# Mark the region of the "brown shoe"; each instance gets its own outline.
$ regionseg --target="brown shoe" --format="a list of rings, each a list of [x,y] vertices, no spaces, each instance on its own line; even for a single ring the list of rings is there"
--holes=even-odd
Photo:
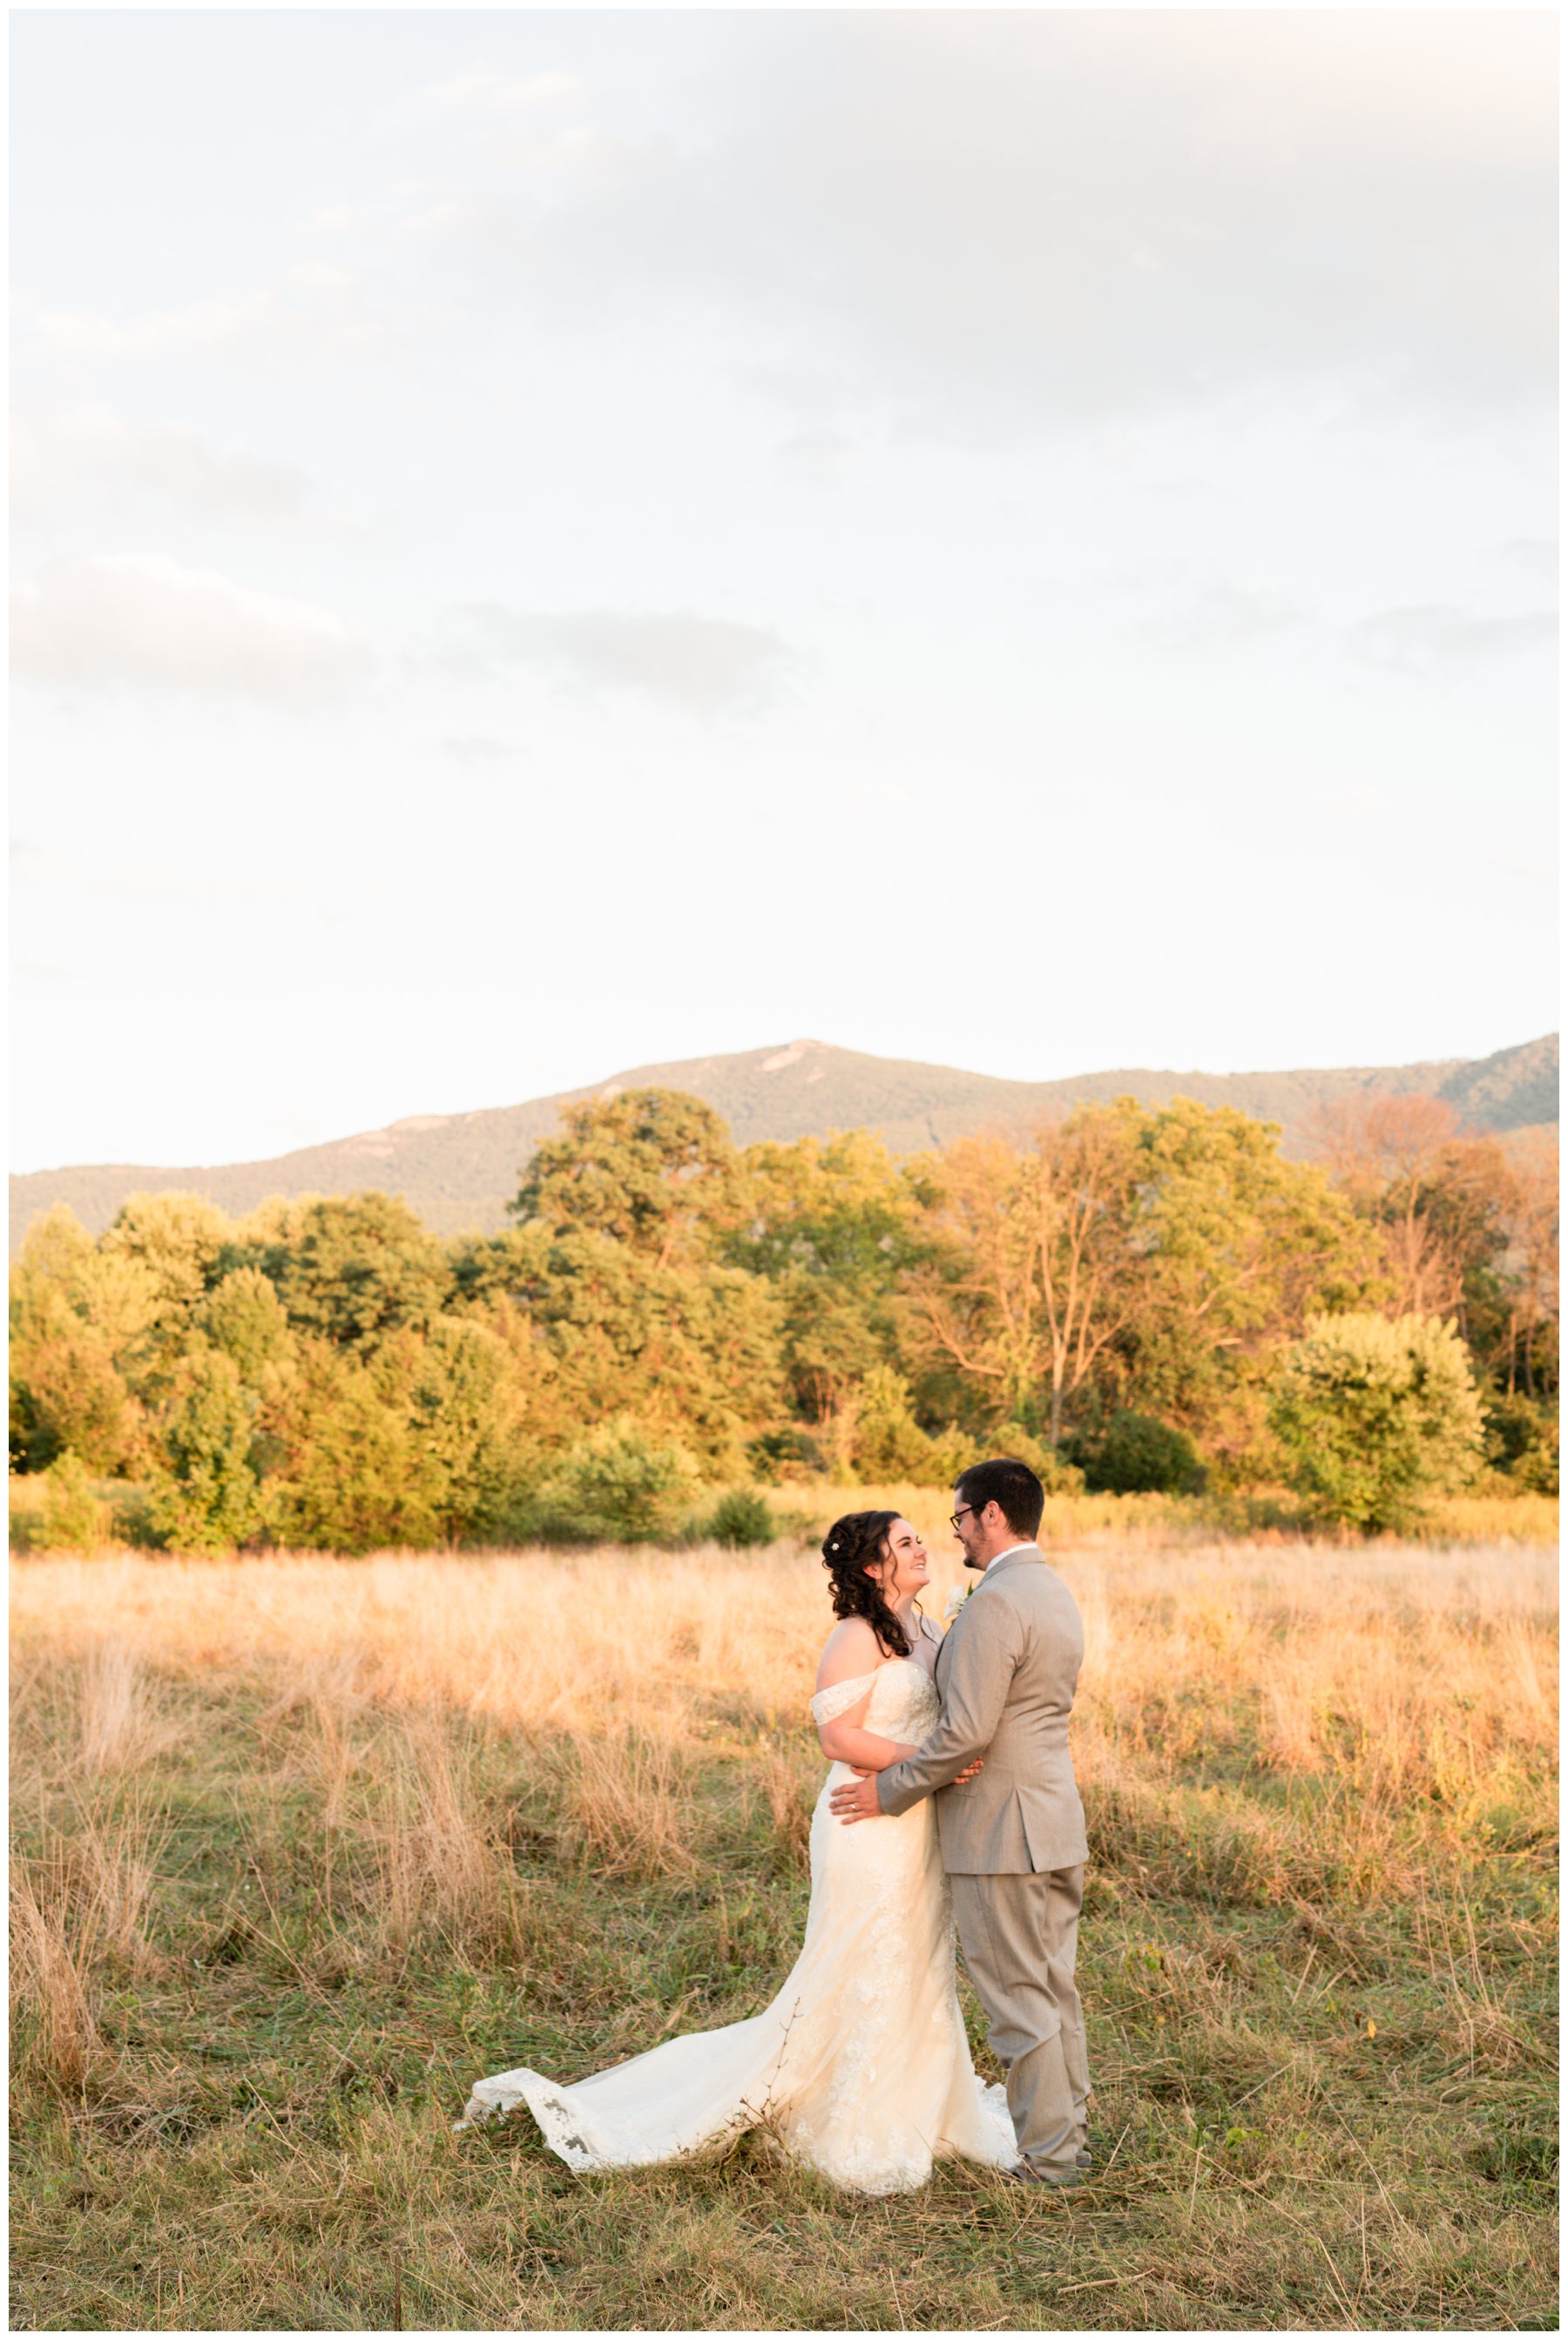
[[[1077,2165],[1047,2166],[1043,2165],[1022,2162],[1005,2172],[1008,2181],[1025,2185],[1047,2186],[1058,2190],[1087,2183],[1087,2172]]]

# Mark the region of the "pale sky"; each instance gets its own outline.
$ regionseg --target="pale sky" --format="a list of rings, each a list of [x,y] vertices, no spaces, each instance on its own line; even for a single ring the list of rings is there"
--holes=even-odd
[[[724,14],[198,12],[13,15],[15,1165],[250,1159],[412,1115],[511,1103],[639,1064],[810,1037],[1027,1079],[1126,1066],[1229,1070],[1484,1054],[1553,1026],[1555,20],[1550,13],[1452,13]]]

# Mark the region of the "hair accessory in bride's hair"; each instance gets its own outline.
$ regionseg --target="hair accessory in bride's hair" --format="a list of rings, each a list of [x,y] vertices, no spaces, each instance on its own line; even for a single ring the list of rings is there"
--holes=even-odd
[[[888,1559],[888,1534],[899,1515],[888,1510],[848,1514],[831,1525],[822,1543],[823,1563],[830,1573],[833,1611],[839,1618],[860,1617],[871,1624],[887,1656],[908,1656],[912,1646],[911,1638],[884,1596],[880,1581],[868,1572]]]

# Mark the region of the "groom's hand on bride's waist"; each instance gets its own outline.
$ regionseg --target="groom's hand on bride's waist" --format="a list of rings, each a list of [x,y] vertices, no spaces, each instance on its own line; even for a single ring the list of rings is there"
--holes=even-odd
[[[862,1771],[858,1764],[852,1764],[855,1784],[834,1788],[829,1798],[829,1805],[841,1820],[880,1820],[882,1803],[878,1796],[878,1775],[873,1771]],[[958,1789],[986,1768],[986,1758],[978,1754],[971,1764],[967,1763],[952,1783]]]
[[[857,1770],[853,1784],[847,1783],[832,1790],[829,1798],[830,1807],[838,1818],[847,1823],[879,1816],[881,1810],[878,1795],[877,1772]]]
[[[855,1785],[845,1785],[832,1790],[829,1799],[830,1807],[837,1816],[847,1823],[880,1815],[882,1809],[877,1789],[878,1772],[855,1766]],[[955,1778],[949,1785],[963,1785],[973,1780],[984,1767],[984,1757],[976,1757]]]

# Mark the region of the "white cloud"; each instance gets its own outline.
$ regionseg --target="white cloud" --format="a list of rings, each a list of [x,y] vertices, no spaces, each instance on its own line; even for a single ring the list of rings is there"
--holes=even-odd
[[[446,737],[441,743],[445,752],[461,766],[484,767],[513,759],[518,751],[506,741],[484,734]]]
[[[283,359],[313,354],[341,359],[379,355],[414,333],[418,321],[402,299],[378,310],[360,276],[332,263],[310,262],[295,264],[273,284],[241,298],[211,299],[116,319],[94,312],[42,311],[27,320],[27,342],[36,355],[77,360],[221,354]]]
[[[1550,646],[1556,641],[1558,621],[1545,610],[1493,618],[1444,604],[1384,610],[1345,628],[1345,641],[1355,655],[1371,664],[1419,675],[1435,675],[1494,657]]]
[[[372,662],[366,640],[324,608],[255,592],[210,570],[184,567],[159,555],[129,555],[58,564],[15,592],[12,607],[12,655],[15,671],[44,680],[72,685],[142,684],[206,694],[232,695],[273,704],[307,706],[332,699],[367,674]]]
[[[1302,622],[1305,612],[1294,598],[1268,586],[1243,584],[1219,573],[1202,574],[1184,566],[1164,568],[1152,564],[1141,574],[1125,580],[1136,599],[1146,603],[1145,613],[1134,621],[1133,631],[1157,648],[1183,649],[1250,641],[1292,630]]]
[[[153,864],[76,848],[45,854],[37,882],[63,897],[78,897],[84,894],[123,898],[222,917],[233,910],[255,909],[339,926],[352,918],[354,907],[341,884],[314,889],[288,883],[255,883],[229,867],[192,861],[188,858]]]
[[[1551,23],[1521,13],[1040,11],[753,16],[706,84],[718,127],[631,136],[577,111],[515,145],[510,191],[489,179],[451,229],[452,260],[506,283],[508,302],[558,322],[589,284],[606,327],[656,317],[684,334],[698,311],[744,375],[828,422],[867,402],[905,426],[967,441],[1161,405],[1196,405],[1313,377],[1347,383],[1364,407],[1474,407],[1551,398],[1554,356],[1554,119]]]
[[[782,473],[793,483],[816,490],[840,485],[860,458],[857,441],[842,432],[819,426],[808,426],[788,435],[776,449],[776,460]]]
[[[585,86],[580,76],[571,73],[547,72],[521,75],[508,73],[490,64],[481,64],[460,71],[422,89],[390,112],[384,120],[390,124],[432,117],[504,120],[534,115],[581,98]]]
[[[58,307],[31,320],[32,348],[76,360],[208,352],[243,357],[425,358],[453,333],[474,342],[571,332],[721,357],[731,378],[782,404],[803,433],[877,423],[987,446],[1160,407],[1203,407],[1325,379],[1381,416],[1548,402],[1554,367],[1554,117],[1551,20],[1525,11],[763,12],[712,45],[671,115],[628,104],[577,74],[480,61],[431,81],[379,119],[382,134],[446,126],[439,169],[381,192],[316,207],[316,229],[359,235],[360,272],[296,270],[263,290],[124,316]]]
[[[531,666],[579,688],[630,690],[700,716],[757,710],[776,696],[793,661],[786,643],[769,629],[683,613],[620,612],[599,609],[561,613],[520,612],[486,603],[455,611],[450,663],[496,670],[511,666]]]
[[[88,499],[97,507],[151,500],[201,518],[231,517],[273,519],[297,516],[305,507],[309,490],[303,474],[293,466],[214,447],[192,430],[124,417],[105,405],[84,403],[60,410],[15,410],[12,432],[11,495],[13,516],[24,521],[47,521],[78,500]]]
[[[1560,554],[1557,541],[1545,538],[1514,538],[1494,547],[1495,556],[1517,574],[1524,576],[1538,585],[1546,585],[1555,590],[1560,572]]]

